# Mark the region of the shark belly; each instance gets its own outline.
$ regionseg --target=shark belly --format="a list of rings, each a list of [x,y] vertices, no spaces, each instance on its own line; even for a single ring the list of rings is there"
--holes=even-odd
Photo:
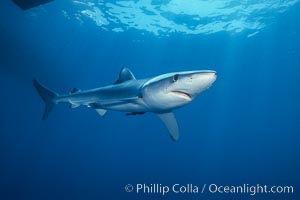
[[[126,100],[121,100],[113,101],[115,100],[103,102],[99,102],[99,106],[100,105],[102,109],[119,111],[128,112],[148,112],[149,110],[142,98],[138,98],[134,99]]]

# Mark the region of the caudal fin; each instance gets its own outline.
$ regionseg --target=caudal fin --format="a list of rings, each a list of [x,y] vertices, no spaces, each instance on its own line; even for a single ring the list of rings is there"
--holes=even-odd
[[[39,83],[37,80],[34,80],[33,84],[39,94],[43,100],[45,104],[45,108],[44,113],[42,119],[45,120],[47,119],[49,115],[56,103],[54,101],[55,98],[58,97],[58,94],[57,94]]]

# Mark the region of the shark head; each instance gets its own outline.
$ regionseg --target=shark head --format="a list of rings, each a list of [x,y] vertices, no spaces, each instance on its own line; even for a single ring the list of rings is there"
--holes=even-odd
[[[215,81],[217,77],[217,73],[215,71],[205,70],[200,70],[198,71],[190,71],[171,73],[165,74],[149,79],[144,85],[142,91],[143,98],[145,102],[148,106],[153,112],[163,112],[175,109],[180,107],[190,102],[194,99],[202,92],[210,87]]]

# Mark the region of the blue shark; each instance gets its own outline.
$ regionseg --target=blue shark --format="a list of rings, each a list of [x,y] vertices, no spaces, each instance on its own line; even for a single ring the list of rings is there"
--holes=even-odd
[[[209,88],[215,81],[217,77],[217,72],[210,70],[203,70],[176,72],[169,73],[150,78],[142,79],[136,79],[133,73],[127,68],[122,68],[119,74],[119,78],[111,85],[84,91],[76,88],[73,89],[67,94],[60,95],[44,86],[34,79],[34,86],[46,105],[42,119],[46,121],[55,104],[68,102],[71,108],[75,108],[81,106],[85,106],[94,109],[102,116],[109,110],[121,111],[126,113],[126,115],[140,115],[148,112],[155,113],[163,121],[169,132],[171,139],[175,141],[179,140],[179,129],[177,121],[173,111],[191,102],[201,93]]]

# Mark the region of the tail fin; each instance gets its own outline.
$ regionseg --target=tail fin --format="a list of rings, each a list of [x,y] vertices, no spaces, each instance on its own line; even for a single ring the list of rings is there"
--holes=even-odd
[[[41,119],[45,120],[47,119],[49,115],[56,103],[54,101],[55,98],[58,97],[58,94],[57,94],[39,83],[37,80],[34,80],[33,84],[39,94],[43,100],[45,104],[45,108],[43,116],[43,118]]]

